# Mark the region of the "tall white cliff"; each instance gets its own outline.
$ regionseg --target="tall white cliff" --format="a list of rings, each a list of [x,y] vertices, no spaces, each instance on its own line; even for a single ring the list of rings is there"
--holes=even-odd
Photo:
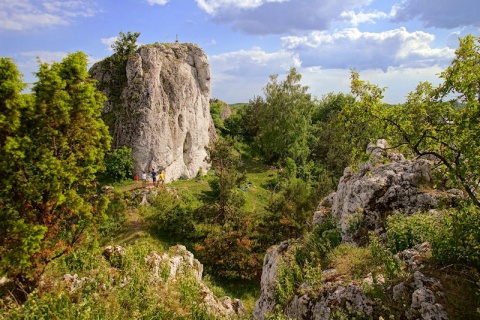
[[[141,175],[142,171],[150,172],[153,167],[158,171],[165,170],[166,182],[182,178],[193,178],[200,169],[204,172],[210,167],[206,160],[207,153],[206,148],[211,140],[216,138],[215,131],[210,113],[210,67],[207,56],[203,50],[193,43],[173,43],[163,44],[157,43],[153,45],[145,45],[138,49],[136,53],[129,57],[126,68],[126,81],[119,81],[115,77],[115,71],[107,67],[105,60],[97,63],[90,69],[90,74],[99,81],[99,88],[105,92],[108,98],[115,89],[119,99],[109,99],[105,104],[104,115],[113,137],[113,148],[124,146],[132,148],[134,159],[134,174]]]

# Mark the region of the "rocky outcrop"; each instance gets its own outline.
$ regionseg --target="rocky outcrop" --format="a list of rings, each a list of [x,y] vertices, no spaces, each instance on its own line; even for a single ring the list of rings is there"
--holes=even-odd
[[[281,260],[280,259],[285,252],[289,249],[289,244],[287,240],[279,245],[271,247],[267,252],[264,258],[261,279],[261,293],[260,297],[256,302],[254,312],[254,319],[263,320],[266,314],[274,312],[276,303],[275,296],[275,291],[277,268]]]
[[[441,320],[448,319],[445,309],[439,302],[444,295],[442,287],[439,281],[422,273],[425,257],[431,257],[431,250],[428,243],[418,245],[413,248],[400,252],[396,256],[402,263],[404,275],[412,275],[397,279],[400,283],[387,283],[381,269],[374,269],[364,278],[348,281],[334,268],[323,270],[314,287],[309,283],[297,284],[294,295],[283,305],[279,306],[276,297],[278,267],[291,256],[295,249],[294,243],[286,241],[269,249],[264,260],[261,282],[261,294],[255,305],[254,319],[262,320],[279,310],[289,319],[327,319],[350,315],[362,318],[379,318],[382,307],[377,300],[367,293],[375,286],[382,291],[385,299],[401,305],[401,319],[432,319]],[[360,166],[357,172],[347,167],[336,191],[322,200],[313,217],[313,226],[322,224],[331,214],[341,230],[343,241],[363,244],[365,232],[374,231],[380,235],[384,234],[384,228],[387,216],[396,211],[410,214],[418,211],[433,212],[440,202],[453,202],[462,195],[458,190],[439,191],[431,187],[433,180],[431,162],[425,159],[406,160],[403,155],[389,151],[385,140],[379,140],[376,145],[370,144],[367,150],[371,155],[371,161]],[[303,246],[300,238],[297,245]]]
[[[361,318],[369,319],[378,318],[378,310],[382,310],[382,306],[370,298],[367,292],[375,284],[383,286],[384,296],[388,300],[403,304],[404,308],[400,318],[411,320],[415,319],[444,320],[448,319],[445,309],[439,302],[439,297],[444,296],[442,285],[437,279],[425,275],[420,271],[423,267],[423,261],[432,254],[428,242],[401,252],[396,255],[403,263],[406,274],[414,274],[410,278],[393,286],[385,286],[385,279],[380,273],[374,282],[371,274],[362,281],[345,282],[335,269],[324,270],[321,275],[321,285],[319,289],[313,289],[308,282],[302,284],[297,288],[296,293],[285,306],[280,306],[287,319],[307,319],[324,320],[331,319],[335,314],[354,315]],[[261,283],[261,294],[255,305],[254,314],[254,319],[262,320],[267,318],[277,310],[277,302],[275,298],[277,267],[293,247],[287,241],[270,249],[265,257]]]
[[[109,67],[107,59],[96,64],[88,71],[98,81],[98,87],[103,90],[109,99],[105,104],[104,113],[106,122],[109,126],[113,139],[114,148],[125,146],[132,148],[134,159],[134,174],[140,176],[143,171],[149,172],[154,167],[157,171],[164,170],[166,182],[181,178],[193,178],[201,168],[205,173],[209,166],[206,160],[207,153],[206,148],[211,140],[216,137],[209,109],[210,89],[210,66],[205,52],[195,44],[187,43],[175,43],[161,44],[157,43],[153,45],[145,45],[138,49],[136,53],[129,57],[125,70],[126,78],[122,80],[115,68]]]
[[[432,181],[432,163],[424,159],[407,160],[400,154],[387,151],[387,146],[385,140],[379,140],[376,146],[371,144],[367,150],[371,155],[372,160],[360,166],[356,173],[350,168],[346,168],[340,180],[336,193],[329,196],[331,203],[331,210],[342,231],[343,240],[350,241],[350,240],[359,241],[364,235],[361,231],[373,230],[380,234],[384,227],[386,217],[397,210],[408,214],[420,211],[426,212],[437,207],[440,201],[449,201],[458,197],[458,193],[453,191],[443,192],[429,188]]]

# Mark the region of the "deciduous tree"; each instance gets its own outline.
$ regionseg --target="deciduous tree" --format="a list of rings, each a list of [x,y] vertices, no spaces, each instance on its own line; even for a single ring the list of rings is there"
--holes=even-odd
[[[365,139],[386,138],[394,148],[399,149],[412,155],[434,157],[441,175],[447,177],[452,186],[463,189],[475,205],[479,208],[478,192],[480,181],[480,106],[478,89],[480,85],[480,51],[479,38],[468,36],[460,40],[460,45],[456,52],[456,56],[452,63],[441,75],[443,82],[436,89],[428,82],[418,84],[415,92],[410,93],[405,104],[396,106],[389,106],[381,102],[383,90],[374,85],[359,79],[358,73],[352,71],[352,92],[357,98],[356,103],[342,111],[342,117],[348,132],[358,132],[358,128],[370,128],[364,132],[371,136],[356,136]]]
[[[311,132],[311,118],[314,105],[311,95],[307,93],[308,87],[300,85],[301,76],[295,68],[291,68],[289,73],[284,81],[278,81],[278,75],[270,75],[270,82],[264,87],[265,101],[255,101],[256,109],[256,115],[258,123],[258,132],[256,138],[256,143],[264,155],[268,160],[273,162],[278,160],[282,161],[289,157],[295,160],[298,165],[304,165],[310,152],[309,147],[309,140]]]

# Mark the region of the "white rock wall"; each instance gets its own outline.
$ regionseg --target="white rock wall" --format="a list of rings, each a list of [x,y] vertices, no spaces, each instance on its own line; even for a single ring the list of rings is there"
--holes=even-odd
[[[113,113],[115,119],[114,126],[111,130],[113,137],[113,144],[115,148],[125,145],[132,148],[134,157],[134,174],[141,176],[142,171],[150,172],[153,167],[158,171],[164,169],[166,182],[182,178],[193,178],[200,169],[205,173],[210,166],[206,161],[207,152],[206,148],[216,132],[210,114],[210,67],[207,56],[203,50],[194,44],[169,43],[142,46],[136,53],[129,58],[126,69],[127,81],[121,91],[121,105],[117,106],[111,101],[106,101],[105,112]],[[98,62],[90,71],[94,78],[98,79],[104,91],[108,93],[111,89],[112,70],[102,69],[102,62]],[[147,89],[152,92],[147,95]]]

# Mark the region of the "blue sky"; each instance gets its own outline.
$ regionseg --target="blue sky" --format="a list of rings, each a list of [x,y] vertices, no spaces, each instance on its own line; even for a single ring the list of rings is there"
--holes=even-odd
[[[387,87],[384,101],[391,103],[401,103],[409,92],[421,81],[439,82],[438,74],[449,65],[460,37],[470,34],[480,36],[480,0],[212,0],[0,0],[0,56],[12,57],[24,75],[24,81],[35,82],[33,74],[38,68],[37,57],[44,62],[59,61],[69,52],[82,51],[89,54],[92,63],[111,55],[110,45],[120,31],[141,32],[139,43],[174,42],[177,35],[180,42],[197,43],[208,54],[212,73],[212,96],[230,103],[245,102],[262,93],[262,88],[269,82],[269,75],[278,74],[281,80],[292,66],[302,75],[302,84],[310,87],[309,92],[318,98],[329,92],[349,92],[349,70],[354,67],[363,78],[382,87]]]

